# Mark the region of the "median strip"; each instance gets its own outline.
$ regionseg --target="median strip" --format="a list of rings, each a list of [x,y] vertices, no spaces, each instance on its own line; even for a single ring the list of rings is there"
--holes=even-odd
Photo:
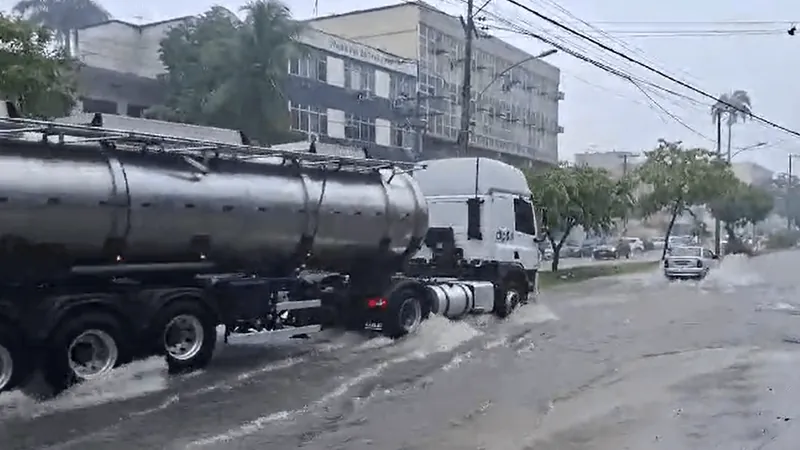
[[[648,271],[655,268],[659,265],[660,261],[642,261],[640,262],[634,262],[615,264],[603,264],[582,266],[565,269],[561,269],[557,272],[540,272],[539,277],[540,287],[547,288],[561,285],[569,283],[575,283],[595,278],[626,274]]]

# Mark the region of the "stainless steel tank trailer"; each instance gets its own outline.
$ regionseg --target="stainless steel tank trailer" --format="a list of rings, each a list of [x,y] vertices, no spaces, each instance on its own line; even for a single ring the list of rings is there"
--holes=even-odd
[[[478,192],[478,176],[474,195],[450,195],[448,210],[436,214],[436,226],[430,226],[429,205],[448,202],[428,199],[413,173],[424,170],[421,165],[252,146],[227,130],[100,114],[81,120],[38,121],[15,117],[12,104],[5,103],[6,114],[0,122],[0,392],[26,385],[36,372],[52,392],[60,392],[75,383],[104,376],[112,369],[138,358],[163,354],[171,373],[199,370],[210,363],[217,341],[216,327],[224,325],[226,334],[255,331],[290,337],[306,336],[329,326],[376,330],[396,338],[415,331],[429,314],[437,313],[456,319],[478,311],[507,316],[534,291],[538,261],[521,262],[520,253],[536,246],[535,218],[529,203],[522,213],[525,233],[515,231],[513,201],[510,223],[495,228],[499,216],[484,205],[495,192]],[[507,258],[497,257],[500,247],[511,249]]]

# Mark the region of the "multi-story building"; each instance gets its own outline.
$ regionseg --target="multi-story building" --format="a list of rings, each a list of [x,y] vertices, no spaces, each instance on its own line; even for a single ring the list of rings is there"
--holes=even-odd
[[[327,141],[370,148],[372,155],[379,158],[408,159],[408,149],[417,146],[412,127],[416,113],[413,102],[403,100],[413,98],[417,72],[416,63],[371,47],[307,27],[297,41],[301,49],[297,57],[289,61],[287,69],[289,74],[284,91],[288,98],[292,129],[307,135],[313,134],[322,142]],[[85,65],[80,73],[81,106],[84,112],[101,112],[140,116],[146,108],[162,102],[164,93],[156,77],[165,71],[159,57],[160,42],[171,28],[189,19],[183,17],[168,21],[139,25],[114,20],[78,30],[73,38],[74,55]]]
[[[559,90],[560,70],[499,39],[489,36],[474,40],[472,71],[472,117],[471,150],[476,154],[501,158],[520,165],[555,164],[558,160],[558,135],[564,129],[558,125],[559,102],[564,96]],[[311,22],[315,27],[419,62],[420,113],[427,122],[425,152],[432,154],[451,154],[460,129],[462,83],[464,70],[464,33],[459,19],[420,2],[409,2],[315,19]]]

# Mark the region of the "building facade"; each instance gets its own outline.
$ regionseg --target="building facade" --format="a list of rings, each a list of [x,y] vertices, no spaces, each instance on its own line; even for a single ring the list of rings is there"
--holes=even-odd
[[[417,69],[415,62],[308,27],[297,39],[301,52],[287,64],[288,76],[284,90],[287,97],[292,129],[306,135],[314,135],[322,142],[326,141],[369,148],[373,156],[380,158],[407,159],[413,155],[409,150],[417,146],[413,126],[416,113],[412,98],[416,83]],[[161,41],[171,28],[188,19],[182,18],[145,25],[136,25],[115,20],[78,30],[73,37],[74,54],[84,65],[80,73],[81,109],[85,112],[102,112],[141,117],[144,110],[163,101],[163,91],[156,77],[165,71],[158,55]]]
[[[641,164],[636,154],[628,152],[613,151],[607,152],[593,152],[579,153],[575,155],[575,165],[583,165],[594,168],[607,170],[612,178],[620,178]]]
[[[473,124],[470,147],[477,154],[504,159],[520,165],[555,164],[558,160],[558,135],[564,131],[558,123],[559,102],[565,96],[559,91],[560,70],[490,35],[474,40],[472,71],[472,112]],[[420,117],[427,121],[425,147],[426,154],[452,153],[459,131],[462,106],[461,95],[464,66],[464,35],[459,19],[420,2],[407,2],[402,4],[313,19],[312,24],[321,30],[372,46],[419,62],[419,83]]]
[[[732,165],[733,172],[742,182],[753,185],[762,186],[767,186],[772,180],[774,176],[774,172],[756,163],[750,162],[734,162]]]

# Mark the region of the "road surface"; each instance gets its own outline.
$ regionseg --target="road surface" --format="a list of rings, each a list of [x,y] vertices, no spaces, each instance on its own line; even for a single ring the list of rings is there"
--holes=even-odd
[[[418,335],[397,343],[347,334],[324,336],[313,343],[276,343],[269,347],[242,341],[224,349],[207,372],[179,379],[167,380],[157,359],[124,368],[108,380],[78,387],[63,398],[37,405],[16,394],[0,395],[0,447],[4,450],[184,449],[435,450],[575,450],[796,449],[799,436],[798,418],[800,347],[800,282],[796,274],[800,252],[784,252],[751,259],[730,257],[705,281],[667,283],[657,272],[598,279],[541,293],[539,305],[527,307],[504,323],[483,316],[468,322],[453,323],[435,319],[427,322]]]

